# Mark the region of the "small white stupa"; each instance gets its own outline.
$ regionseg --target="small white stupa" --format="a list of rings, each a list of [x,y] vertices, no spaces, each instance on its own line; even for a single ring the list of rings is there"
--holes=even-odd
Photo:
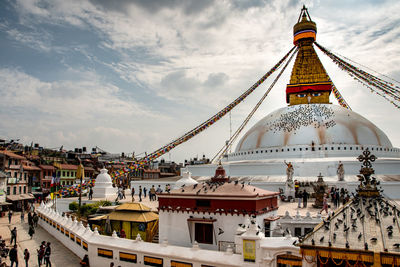
[[[177,189],[182,187],[184,185],[186,186],[191,185],[198,184],[198,182],[192,178],[191,177],[191,173],[188,171],[182,171],[182,178],[175,182],[174,187],[173,189]]]
[[[100,174],[96,177],[95,185],[93,188],[93,197],[96,198],[106,199],[110,199],[114,200],[116,198],[117,194],[117,188],[113,187],[112,182],[111,176],[108,174],[108,170],[104,168],[100,170]]]

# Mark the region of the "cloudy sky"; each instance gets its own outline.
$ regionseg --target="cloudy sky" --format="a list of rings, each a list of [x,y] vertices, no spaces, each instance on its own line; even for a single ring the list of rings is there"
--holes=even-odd
[[[242,0],[225,1],[197,0],[122,0],[118,1],[98,0],[85,1],[43,0],[28,0],[0,1],[0,138],[12,139],[19,138],[24,144],[37,143],[49,148],[63,146],[69,149],[85,146],[89,148],[96,146],[110,152],[140,153],[151,152],[194,127],[213,115],[248,88],[275,64],[292,46],[292,27],[296,22],[303,3],[307,5],[311,16],[318,26],[318,42],[333,51],[400,81],[400,1],[348,1]],[[400,147],[399,110],[354,81],[319,52],[320,57],[332,79],[354,111],[363,115],[383,130],[395,146]],[[164,157],[177,161],[203,154],[211,158],[229,137],[230,123],[234,131],[271,83],[273,76],[231,113],[231,119],[227,116],[205,132],[180,146]],[[247,129],[276,108],[285,106],[285,87],[291,73],[288,69],[248,125]],[[331,96],[332,103],[337,104],[336,100]]]

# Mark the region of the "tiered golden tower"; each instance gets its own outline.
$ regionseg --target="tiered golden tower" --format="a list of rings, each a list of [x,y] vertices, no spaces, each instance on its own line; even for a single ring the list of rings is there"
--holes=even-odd
[[[313,43],[316,39],[317,28],[315,23],[311,19],[306,8],[303,5],[298,21],[293,27],[294,37],[294,43],[299,49],[292,71],[290,82],[287,86],[286,93],[287,102],[291,105],[317,103],[329,103],[329,98],[332,87],[332,83],[317,55],[313,47]]]

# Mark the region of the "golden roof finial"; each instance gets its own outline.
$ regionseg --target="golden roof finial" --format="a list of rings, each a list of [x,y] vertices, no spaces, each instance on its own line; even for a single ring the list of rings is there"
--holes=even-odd
[[[299,16],[298,21],[293,27],[294,43],[299,49],[292,72],[290,82],[287,86],[286,92],[287,98],[287,102],[291,105],[299,104],[322,103],[329,103],[329,95],[331,91],[332,83],[320,61],[312,45],[316,38],[317,28],[316,23],[312,21],[307,9],[304,4]],[[311,94],[314,93],[313,95],[306,96],[306,94]],[[308,101],[308,97],[314,98]]]

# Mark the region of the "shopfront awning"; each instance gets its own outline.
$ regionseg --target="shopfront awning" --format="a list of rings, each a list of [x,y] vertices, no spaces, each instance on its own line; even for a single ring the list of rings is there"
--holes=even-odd
[[[32,194],[28,193],[28,194],[10,195],[8,195],[7,198],[8,201],[19,201],[24,200],[35,199],[35,198]]]
[[[12,205],[12,203],[6,202],[0,202],[0,206],[5,206]]]

